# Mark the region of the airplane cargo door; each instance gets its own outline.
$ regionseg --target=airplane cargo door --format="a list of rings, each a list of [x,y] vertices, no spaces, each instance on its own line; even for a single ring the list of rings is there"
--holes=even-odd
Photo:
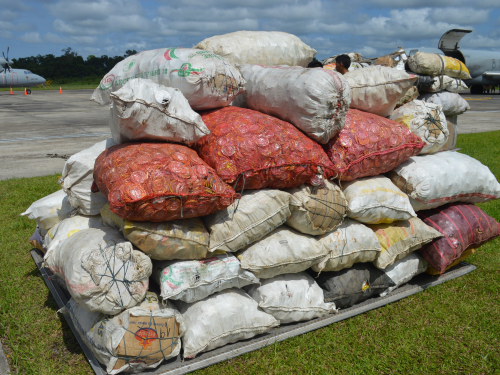
[[[12,81],[11,79],[11,84],[18,84],[18,76],[16,72],[12,72],[12,77],[11,75]]]

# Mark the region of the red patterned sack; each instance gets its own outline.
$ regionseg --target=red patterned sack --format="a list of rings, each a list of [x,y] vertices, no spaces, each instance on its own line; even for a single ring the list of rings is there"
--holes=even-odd
[[[289,123],[265,114],[252,110],[232,106],[200,113],[205,124],[212,133],[202,138],[195,146],[201,158],[216,170],[218,175],[228,184],[233,184],[235,189],[288,188],[295,187],[305,183],[316,185],[322,184],[324,178],[329,178],[333,173],[333,166],[322,148]]]
[[[135,221],[149,221],[156,222],[195,217],[207,215],[230,205],[239,195],[219,178],[213,169],[206,165],[198,156],[196,152],[184,146],[165,143],[131,143],[113,146],[107,149],[96,159],[94,170],[94,180],[102,194],[107,198],[110,204],[111,211],[123,218]]]
[[[498,236],[500,231],[500,224],[494,219],[486,214],[475,205],[462,203],[458,204],[451,204],[434,209],[429,210],[419,211],[418,215],[424,222],[444,235],[421,248],[419,252],[439,273],[443,273],[450,264],[461,256],[463,252],[469,248],[476,248],[488,241]]]
[[[416,156],[426,144],[407,128],[392,120],[354,109],[349,109],[345,121],[345,127],[323,147],[334,165],[339,180],[348,181],[367,176],[373,176],[390,171],[412,156]]]

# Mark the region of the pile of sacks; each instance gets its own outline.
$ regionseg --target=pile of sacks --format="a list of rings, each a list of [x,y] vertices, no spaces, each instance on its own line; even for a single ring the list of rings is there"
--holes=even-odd
[[[155,367],[182,352],[184,358],[263,333],[279,325],[326,316],[373,296],[385,295],[421,272],[441,274],[483,244],[499,235],[500,225],[472,203],[500,198],[500,185],[488,168],[469,156],[450,151],[440,152],[449,138],[440,107],[425,103],[413,106],[409,122],[391,120],[395,106],[418,77],[385,65],[359,69],[343,76],[329,69],[304,69],[316,52],[293,36],[285,33],[240,32],[203,40],[201,49],[170,48],[143,52],[117,63],[95,91],[92,99],[110,105],[110,126],[113,138],[73,155],[64,165],[61,190],[33,203],[24,214],[39,224],[31,242],[45,252],[44,263],[73,297],[62,312],[69,314],[83,340],[110,373],[135,372]],[[159,285],[159,295],[153,291],[152,283]],[[247,60],[261,56],[263,61]]]

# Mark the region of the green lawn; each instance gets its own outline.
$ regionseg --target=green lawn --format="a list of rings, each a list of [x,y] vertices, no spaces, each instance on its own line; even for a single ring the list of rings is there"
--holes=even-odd
[[[496,239],[481,248],[467,260],[478,267],[474,272],[387,306],[210,367],[198,373],[234,374],[333,373],[391,373],[448,374],[453,373],[476,374],[500,374],[500,239]],[[0,336],[13,373],[30,374],[91,374],[92,370],[63,318],[56,313],[57,306],[29,254],[30,247],[28,240],[35,227],[35,222],[19,216],[32,202],[58,189],[56,175],[48,177],[0,181]],[[458,146],[463,152],[476,158],[489,167],[500,180],[500,132],[495,132],[458,136]],[[500,220],[500,200],[478,205],[495,219]]]

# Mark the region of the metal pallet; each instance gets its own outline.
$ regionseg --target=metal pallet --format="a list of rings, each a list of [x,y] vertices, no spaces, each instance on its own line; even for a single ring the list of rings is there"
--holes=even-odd
[[[338,314],[303,322],[287,324],[281,326],[268,332],[250,339],[227,345],[198,355],[193,359],[182,361],[180,356],[165,362],[158,368],[140,373],[144,375],[162,374],[169,375],[181,375],[221,362],[284,340],[291,337],[306,333],[331,324],[386,305],[422,291],[428,288],[462,276],[476,269],[474,265],[465,262],[461,262],[441,276],[434,276],[423,274],[417,276],[409,282],[383,297],[375,297],[346,309],[341,309]],[[42,267],[43,255],[39,249],[32,249],[31,254],[57,304],[61,309],[68,301],[71,295],[58,284],[56,278],[48,268]],[[66,320],[82,349],[96,375],[105,375],[106,371],[86,345],[82,341],[69,317],[64,315]]]

